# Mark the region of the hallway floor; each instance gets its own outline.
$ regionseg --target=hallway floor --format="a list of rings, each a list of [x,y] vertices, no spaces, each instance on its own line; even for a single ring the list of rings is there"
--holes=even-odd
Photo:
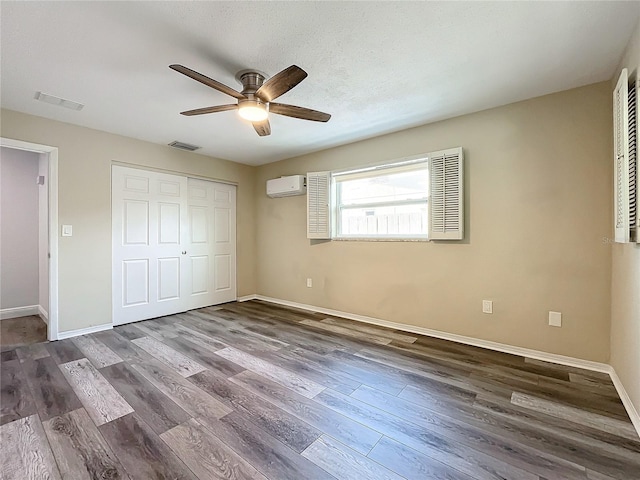
[[[47,326],[43,320],[38,316],[34,315],[9,319],[0,320],[0,350],[4,351],[8,350],[12,350],[18,347],[47,341]]]

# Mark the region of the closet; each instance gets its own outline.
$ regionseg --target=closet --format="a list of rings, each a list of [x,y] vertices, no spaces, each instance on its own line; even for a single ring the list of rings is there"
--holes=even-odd
[[[114,165],[112,169],[112,244],[113,324],[117,325],[157,317],[236,300],[236,186],[178,175]]]

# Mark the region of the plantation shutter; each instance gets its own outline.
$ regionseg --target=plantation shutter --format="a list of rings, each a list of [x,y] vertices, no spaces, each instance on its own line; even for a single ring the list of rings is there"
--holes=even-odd
[[[640,219],[638,216],[638,194],[637,190],[638,186],[638,174],[637,141],[637,85],[640,80],[636,78],[636,81],[630,83],[628,91],[628,141],[629,163],[629,214],[630,240],[635,241],[640,243],[639,232],[640,234]]]
[[[331,239],[330,195],[330,172],[309,172],[307,175],[307,238],[312,239]]]
[[[463,152],[462,147],[430,153],[429,157],[430,197],[429,200],[429,238],[433,240],[460,240],[464,238],[464,204],[463,193],[464,189],[463,176]]]
[[[630,237],[629,210],[629,140],[628,83],[628,74],[627,69],[623,69],[613,94],[614,136],[614,215],[615,241],[621,243],[629,242]]]

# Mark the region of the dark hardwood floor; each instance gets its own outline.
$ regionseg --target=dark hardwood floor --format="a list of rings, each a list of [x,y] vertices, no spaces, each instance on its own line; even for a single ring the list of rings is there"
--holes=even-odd
[[[2,351],[0,410],[0,479],[269,479],[273,480],[386,479],[640,480],[640,441],[610,380],[607,375],[496,352],[257,301],[229,304],[132,324],[82,337]]]

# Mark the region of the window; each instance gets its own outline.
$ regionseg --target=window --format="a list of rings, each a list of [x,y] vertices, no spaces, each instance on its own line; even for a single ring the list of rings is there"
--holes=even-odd
[[[335,238],[416,239],[426,239],[428,235],[428,212],[429,178],[427,158],[421,158],[375,167],[365,168],[352,171],[332,174],[335,191]]]
[[[324,171],[307,173],[307,239],[397,239],[464,240],[464,167],[463,148],[457,147],[426,154],[384,165],[365,167],[348,171],[332,172]]]

